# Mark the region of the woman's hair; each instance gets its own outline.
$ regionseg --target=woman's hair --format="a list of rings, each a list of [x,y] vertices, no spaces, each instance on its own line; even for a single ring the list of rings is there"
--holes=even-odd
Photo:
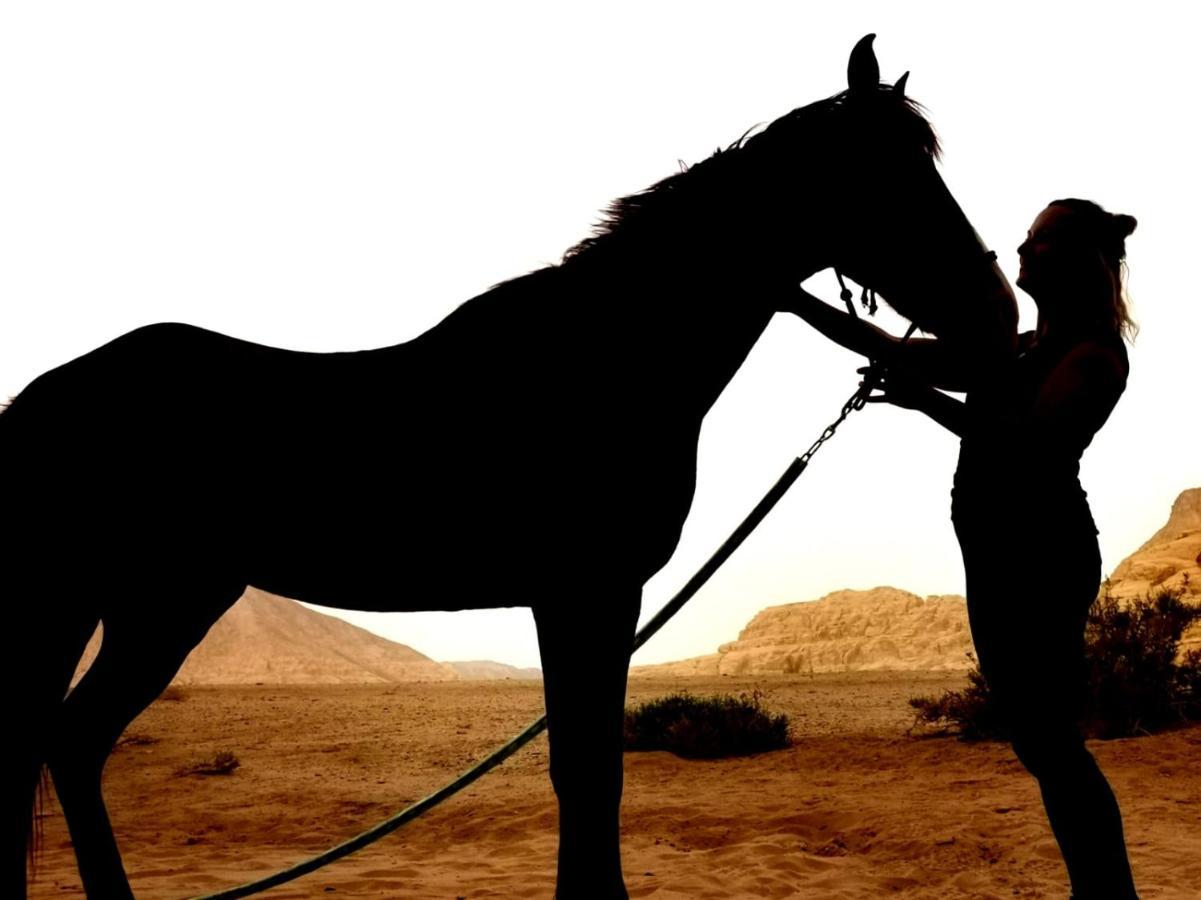
[[[1126,253],[1125,240],[1137,228],[1137,220],[1131,215],[1110,213],[1095,202],[1076,198],[1056,199],[1047,205],[1063,207],[1075,212],[1073,229],[1078,229],[1078,238],[1083,245],[1096,251],[1104,265],[1109,303],[1105,316],[1107,324],[1128,341],[1133,341],[1139,329],[1129,312],[1130,301],[1127,289],[1128,271],[1125,259]]]

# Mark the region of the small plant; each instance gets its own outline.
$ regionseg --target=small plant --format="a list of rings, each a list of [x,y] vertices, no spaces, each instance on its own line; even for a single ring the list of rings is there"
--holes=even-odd
[[[1180,591],[1164,591],[1155,596],[1120,604],[1106,589],[1090,610],[1085,633],[1085,654],[1087,686],[1082,724],[1088,736],[1108,738],[1147,733],[1201,719],[1201,652],[1192,651],[1180,658],[1179,647],[1182,634],[1191,623],[1201,617],[1201,609],[1182,602]],[[956,732],[964,739],[1006,738],[985,681],[977,666],[968,673],[969,686],[961,691],[946,691],[940,698],[914,697],[908,702],[916,711],[915,725],[924,724]]]
[[[139,732],[127,732],[116,743],[114,749],[120,749],[124,747],[135,746],[146,746],[155,744],[159,742],[159,738]]]
[[[231,775],[241,764],[232,751],[225,750],[217,752],[213,758],[195,763],[181,768],[176,772],[176,776],[201,775],[199,776]]]
[[[955,731],[963,740],[974,740],[1005,737],[1004,730],[994,711],[988,686],[976,662],[973,654],[969,652],[967,656],[973,665],[968,672],[968,687],[959,691],[944,691],[940,697],[923,697],[911,698],[908,702],[915,711],[914,727],[925,726]]]
[[[625,750],[630,751],[666,750],[684,758],[714,758],[754,754],[788,747],[791,743],[787,715],[768,713],[762,706],[762,695],[756,690],[750,694],[698,697],[682,692],[649,701],[625,712]]]

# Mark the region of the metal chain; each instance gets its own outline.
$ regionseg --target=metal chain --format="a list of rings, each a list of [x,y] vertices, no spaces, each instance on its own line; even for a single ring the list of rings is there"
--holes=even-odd
[[[861,385],[851,397],[845,402],[837,419],[825,428],[822,433],[800,457],[801,462],[807,464],[824,443],[834,436],[838,428],[847,418],[851,412],[862,409],[865,405],[868,397],[880,380],[876,372],[876,363],[872,361],[868,372]]]
[[[798,459],[802,465],[806,465],[823,444],[834,436],[838,428],[852,412],[864,408],[872,391],[881,383],[883,371],[877,360],[869,360],[868,371],[856,392],[845,402],[837,419],[828,426],[817,439]],[[833,269],[841,289],[840,296],[852,318],[858,319],[852,300],[852,293],[847,286],[839,269]],[[861,301],[863,305],[873,317],[877,310],[875,291],[864,286]],[[902,344],[906,344],[918,327],[914,321],[910,326],[901,340]],[[995,260],[996,254],[989,250],[988,259]]]

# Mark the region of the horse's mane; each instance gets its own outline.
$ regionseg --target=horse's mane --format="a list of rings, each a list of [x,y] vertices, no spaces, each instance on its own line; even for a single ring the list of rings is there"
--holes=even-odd
[[[797,145],[820,137],[819,125],[828,117],[862,102],[862,97],[847,90],[790,112],[760,130],[757,124],[726,148],[718,148],[710,157],[692,166],[681,163],[681,170],[644,190],[615,200],[605,210],[593,233],[567,250],[563,257],[564,262],[608,244],[635,223],[644,221],[653,214],[671,208],[679,215],[691,210],[694,198],[704,191],[704,205],[711,207],[716,196],[710,190],[719,179],[731,183],[736,164],[751,149],[786,142]],[[897,99],[889,85],[880,85],[879,102],[887,102],[894,113],[884,120],[887,127],[872,135],[873,140],[892,140],[900,144],[917,145],[936,160],[941,156],[940,142],[921,105],[907,96]]]

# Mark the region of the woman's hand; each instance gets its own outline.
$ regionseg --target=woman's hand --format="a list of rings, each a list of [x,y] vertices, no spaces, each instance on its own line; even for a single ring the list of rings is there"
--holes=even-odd
[[[902,408],[918,410],[955,434],[962,436],[965,428],[964,403],[941,392],[922,380],[895,368],[889,369],[877,365],[858,369],[864,377],[859,386],[870,385],[873,392],[865,399],[873,403],[886,402]]]
[[[930,385],[895,369],[886,369],[870,366],[856,370],[865,377],[860,383],[861,388],[865,384],[871,382],[873,393],[866,398],[868,402],[876,403],[885,402],[903,408],[924,411],[929,407],[937,393]]]
[[[927,384],[954,391],[966,390],[970,368],[959,354],[936,339],[914,338],[903,340],[888,333],[871,323],[830,305],[797,286],[779,300],[776,309],[797,315],[826,337],[857,354],[890,365],[903,366],[907,371],[918,372]]]

